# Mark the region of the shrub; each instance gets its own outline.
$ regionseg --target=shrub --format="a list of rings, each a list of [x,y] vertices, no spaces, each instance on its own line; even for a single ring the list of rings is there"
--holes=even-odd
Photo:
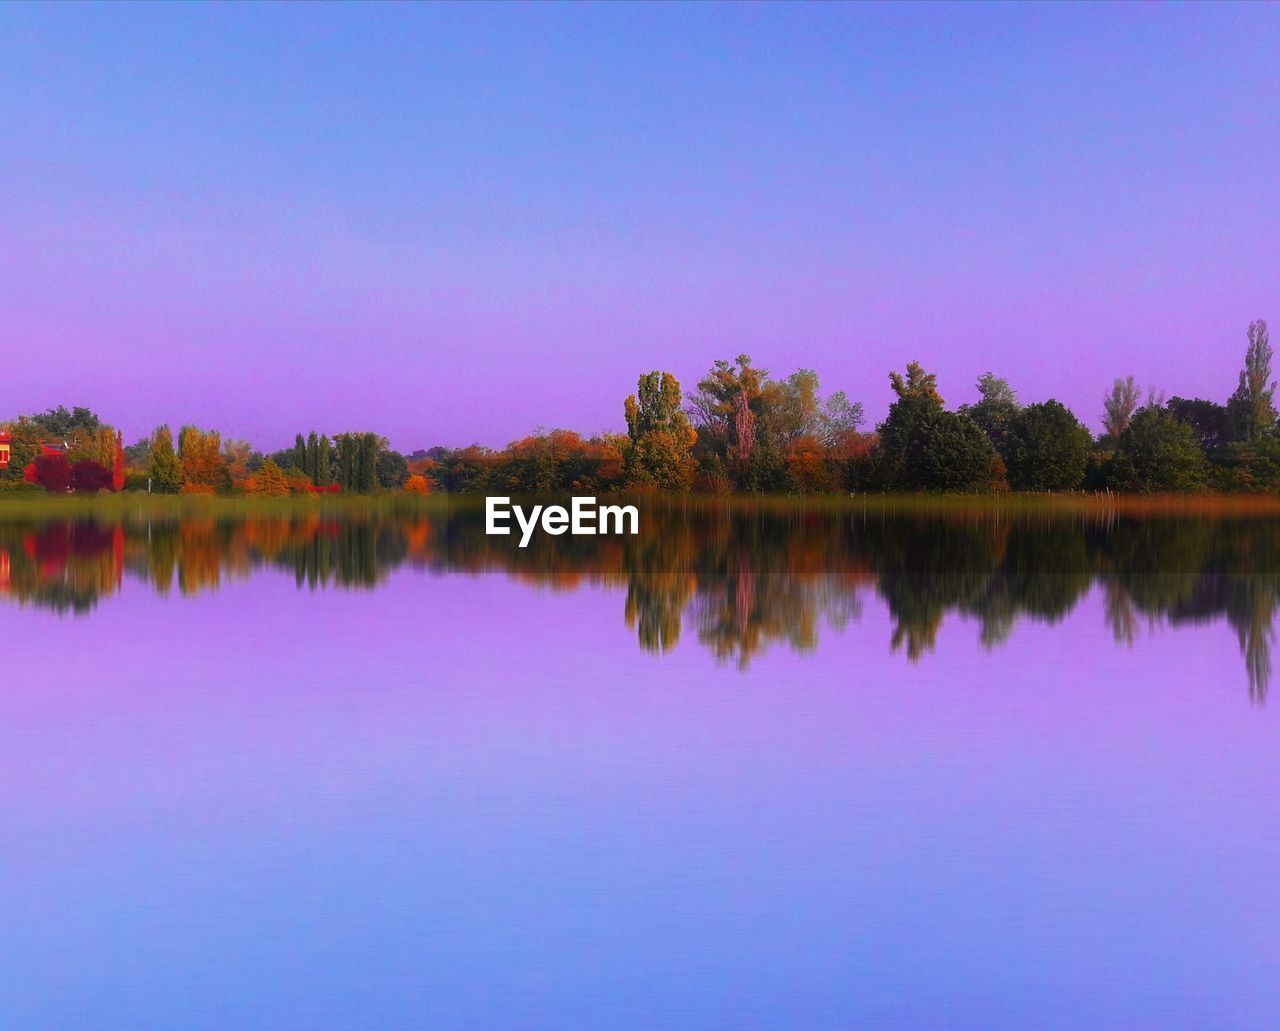
[[[44,494],[44,489],[37,484],[23,480],[0,480],[0,494]]]
[[[75,491],[85,493],[96,493],[110,488],[113,480],[112,470],[94,460],[81,460],[70,467],[69,481],[71,486]]]
[[[42,454],[36,458],[25,474],[29,482],[35,483],[51,493],[66,493],[71,487],[71,468],[66,456],[61,454],[47,455]]]

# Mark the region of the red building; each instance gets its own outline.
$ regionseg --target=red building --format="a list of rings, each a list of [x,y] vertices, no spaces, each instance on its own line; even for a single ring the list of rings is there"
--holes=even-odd
[[[0,430],[0,470],[6,469],[9,466],[11,457],[11,434]]]

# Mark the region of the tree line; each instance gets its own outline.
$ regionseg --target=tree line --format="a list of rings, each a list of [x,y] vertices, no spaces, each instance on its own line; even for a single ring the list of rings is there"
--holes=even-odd
[[[71,489],[127,489],[168,493],[297,494],[324,492],[438,491],[524,494],[650,489],[666,492],[822,494],[877,491],[1024,492],[1104,491],[1156,493],[1280,491],[1280,442],[1266,322],[1251,322],[1237,388],[1225,401],[1143,394],[1133,376],[1117,378],[1102,400],[1103,434],[1095,436],[1071,410],[1055,399],[1023,404],[1007,380],[990,372],[978,377],[978,401],[949,409],[934,375],[915,361],[888,376],[894,399],[884,422],[865,430],[863,406],[839,391],[823,396],[817,375],[807,368],[777,379],[746,355],[719,361],[686,393],[670,371],[645,372],[622,406],[626,430],[585,437],[569,429],[540,430],[501,449],[433,447],[404,456],[376,433],[298,433],[293,446],[266,455],[242,440],[223,440],[219,433],[185,425],[175,439],[167,425],[129,447],[88,408],[55,409],[2,424],[12,434],[13,461],[0,480],[55,491]],[[85,461],[116,468],[109,488],[95,469],[75,477],[75,469]],[[62,457],[45,453],[52,438],[61,447]]]

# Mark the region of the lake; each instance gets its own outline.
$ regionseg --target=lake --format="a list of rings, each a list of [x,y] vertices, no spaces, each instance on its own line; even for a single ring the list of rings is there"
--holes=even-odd
[[[190,506],[0,506],[0,610],[4,635],[0,705],[0,1024],[17,1028],[725,1028],[1274,1028],[1280,1025],[1280,753],[1271,656],[1280,590],[1280,518],[1248,513],[842,504],[648,504],[639,537],[536,538],[528,549],[484,534],[481,511],[438,501],[430,505]]]

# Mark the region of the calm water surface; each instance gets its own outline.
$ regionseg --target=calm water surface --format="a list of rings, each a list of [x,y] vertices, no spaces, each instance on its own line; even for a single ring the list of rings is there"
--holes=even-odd
[[[821,512],[648,513],[639,540],[544,540],[526,551],[484,536],[474,514],[49,521],[0,514],[0,929],[0,1026],[20,1028],[1272,1028],[1280,1026],[1280,767],[1270,651],[1280,588],[1280,523],[1263,520],[996,518],[989,513],[888,517]]]

